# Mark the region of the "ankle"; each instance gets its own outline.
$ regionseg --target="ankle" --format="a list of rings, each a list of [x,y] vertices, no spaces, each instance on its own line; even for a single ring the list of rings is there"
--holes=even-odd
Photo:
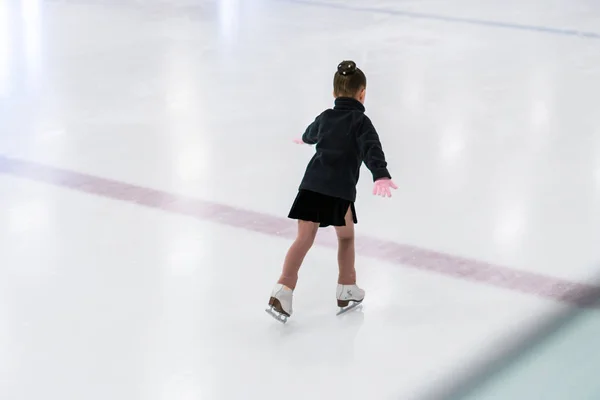
[[[292,291],[296,289],[295,288],[296,285],[290,282],[285,278],[280,278],[277,284],[281,284],[282,285],[284,290],[288,290]]]

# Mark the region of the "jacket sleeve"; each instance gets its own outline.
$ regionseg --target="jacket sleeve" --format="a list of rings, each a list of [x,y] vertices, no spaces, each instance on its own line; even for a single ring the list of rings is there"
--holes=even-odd
[[[319,124],[319,116],[308,126],[306,130],[302,136],[302,139],[304,143],[312,145],[316,144],[318,142]]]
[[[357,139],[358,145],[362,160],[373,175],[373,181],[383,178],[392,178],[387,168],[387,164],[380,140],[378,134],[370,120],[366,118],[361,130],[359,132]]]

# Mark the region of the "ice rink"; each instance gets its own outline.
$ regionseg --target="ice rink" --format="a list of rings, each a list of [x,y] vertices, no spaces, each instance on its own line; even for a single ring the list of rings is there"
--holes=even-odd
[[[582,312],[595,321],[598,309],[586,310],[600,282],[600,2],[591,0],[0,0],[0,400],[389,400],[458,399],[456,387],[470,381],[544,324]],[[357,281],[367,292],[363,309],[337,318],[335,296],[337,273],[335,241],[331,230],[323,230],[305,262],[294,299],[294,314],[286,326],[277,323],[263,311],[295,232],[295,223],[286,217],[313,149],[291,143],[322,110],[332,106],[332,76],[342,59],[354,59],[368,77],[366,110],[379,132],[397,190],[391,200],[372,197],[370,174],[364,168],[357,192]],[[540,397],[517,389],[510,394],[478,395],[468,400],[596,400],[600,396]],[[600,327],[597,321],[585,338],[598,338]]]

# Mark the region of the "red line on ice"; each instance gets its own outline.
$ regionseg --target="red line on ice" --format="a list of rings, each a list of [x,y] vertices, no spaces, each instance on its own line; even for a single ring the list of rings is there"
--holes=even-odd
[[[179,195],[126,183],[35,163],[11,158],[0,155],[0,172],[18,177],[71,189],[81,192],[127,202],[247,230],[263,234],[291,239],[295,237],[295,223],[289,219]],[[461,279],[490,285],[558,301],[578,306],[588,306],[595,302],[600,294],[600,287],[520,270],[443,253],[365,236],[357,237],[357,253],[384,261]],[[328,235],[320,235],[317,244],[329,247],[336,247],[335,237]]]

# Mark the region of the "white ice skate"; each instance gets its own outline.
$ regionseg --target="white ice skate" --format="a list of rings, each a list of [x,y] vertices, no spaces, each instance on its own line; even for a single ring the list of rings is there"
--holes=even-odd
[[[365,291],[361,289],[356,285],[344,285],[338,284],[336,294],[338,307],[341,307],[337,315],[340,315],[357,307],[360,306],[365,296]]]
[[[273,290],[269,302],[269,306],[266,310],[271,316],[280,322],[285,324],[287,320],[293,314],[292,306],[293,290],[281,284],[277,284]]]

